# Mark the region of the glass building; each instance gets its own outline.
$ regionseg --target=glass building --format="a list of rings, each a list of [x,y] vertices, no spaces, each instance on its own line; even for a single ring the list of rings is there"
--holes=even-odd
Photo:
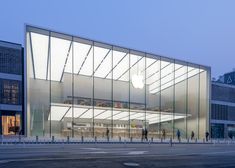
[[[164,129],[167,137],[175,137],[176,131],[180,129],[182,138],[189,137],[194,130],[195,137],[202,138],[209,129],[210,67],[203,66],[161,56],[91,40],[53,31],[30,26],[26,26],[27,86],[27,133],[31,136],[49,136],[63,137],[67,136],[76,137],[94,137],[101,138],[106,136],[107,129],[111,138],[137,138],[141,137],[142,129],[147,129],[149,137],[160,138]]]

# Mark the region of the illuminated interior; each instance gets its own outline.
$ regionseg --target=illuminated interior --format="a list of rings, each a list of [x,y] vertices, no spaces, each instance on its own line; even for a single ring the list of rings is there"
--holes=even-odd
[[[165,129],[169,130],[169,135],[173,136],[175,127],[180,121],[185,123],[185,130],[187,126],[186,122],[192,120],[189,118],[197,117],[190,108],[190,100],[189,91],[196,95],[197,93],[188,89],[192,78],[198,78],[200,83],[196,87],[200,93],[204,86],[205,92],[203,99],[207,101],[208,95],[206,88],[208,84],[208,68],[206,67],[142,52],[106,44],[64,34],[29,26],[27,26],[26,38],[27,50],[27,63],[28,73],[27,78],[29,87],[28,92],[28,103],[30,106],[28,109],[28,115],[30,119],[30,134],[52,134],[67,135],[76,136],[77,129],[89,132],[90,137],[96,135],[101,136],[102,129],[110,129],[113,136],[118,135],[118,124],[120,127],[119,132],[125,132],[130,136],[137,136],[144,127],[155,131],[154,136],[159,135],[164,126],[167,125]],[[198,107],[194,111],[200,112],[199,102],[203,100],[199,96],[197,101]],[[182,86],[183,93],[177,92],[177,86]],[[202,111],[206,112],[208,108],[207,103]],[[179,102],[182,101],[182,95],[184,101],[182,106]],[[39,130],[33,128],[40,126]],[[180,100],[175,100],[178,95]],[[132,121],[138,123],[133,125]],[[200,84],[203,80],[204,84]],[[59,126],[60,130],[56,127]]]

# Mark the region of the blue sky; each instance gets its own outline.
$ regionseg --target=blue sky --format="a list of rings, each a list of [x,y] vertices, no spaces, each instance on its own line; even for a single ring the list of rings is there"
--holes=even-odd
[[[1,13],[0,16],[0,39],[18,43],[24,43],[24,24],[26,23],[59,31],[101,41],[144,51],[205,65],[212,66],[212,76],[216,77],[235,68],[235,0],[141,0],[82,0],[84,1],[76,0],[19,0],[2,0],[0,4]]]

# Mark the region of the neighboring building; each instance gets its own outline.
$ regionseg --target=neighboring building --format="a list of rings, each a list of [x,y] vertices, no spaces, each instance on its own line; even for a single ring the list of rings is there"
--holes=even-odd
[[[218,81],[214,81],[212,82],[211,111],[211,134],[212,138],[222,138],[235,137],[235,81],[234,83],[235,71],[228,73],[220,77]]]
[[[23,88],[24,84],[23,71],[23,50],[22,45],[3,41],[0,41],[0,134],[5,135],[12,135],[19,134],[20,130],[23,135],[24,133],[24,103]]]
[[[209,102],[210,94],[210,68],[205,66],[195,64],[112,45],[35,27],[30,26],[26,26],[26,30],[27,86],[27,136],[52,136],[63,137],[67,136],[78,137],[82,136],[89,137],[106,137],[107,135],[115,138],[120,137],[125,138],[140,138],[142,134],[142,129],[148,129],[148,137],[161,138],[162,131],[165,130],[167,137],[174,137],[178,128],[181,132],[181,137],[184,138],[190,137],[192,130],[195,134],[195,138],[203,138],[209,129],[209,118],[210,106]]]

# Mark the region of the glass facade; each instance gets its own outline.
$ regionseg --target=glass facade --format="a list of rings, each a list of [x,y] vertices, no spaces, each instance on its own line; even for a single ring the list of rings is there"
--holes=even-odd
[[[209,128],[209,100],[210,68],[177,60],[98,42],[52,31],[29,26],[26,26],[27,75],[27,121],[28,135],[35,136],[53,136],[62,137],[66,136],[79,137],[92,137],[103,138],[107,137],[114,138],[141,138],[143,128],[148,130],[149,137],[158,138],[162,137],[163,129],[168,137],[174,138],[177,130],[180,130],[183,137],[186,138],[191,135],[191,131],[195,131],[195,137],[199,138],[203,138],[205,133]]]

